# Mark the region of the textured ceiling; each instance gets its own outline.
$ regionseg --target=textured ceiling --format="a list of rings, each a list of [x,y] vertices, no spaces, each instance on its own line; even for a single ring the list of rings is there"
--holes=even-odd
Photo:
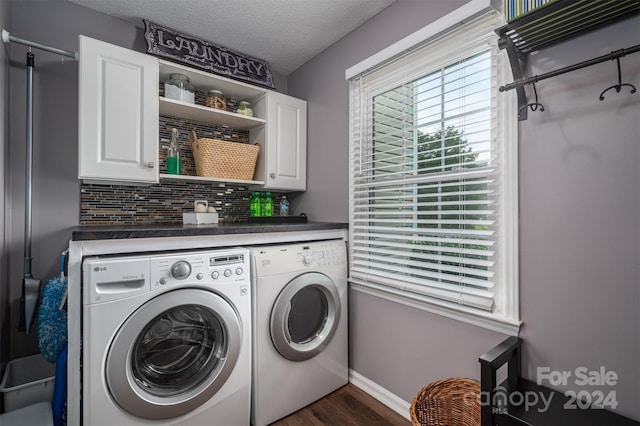
[[[276,72],[287,75],[338,40],[393,3],[396,0],[106,0],[67,0],[143,27],[142,18],[160,25],[231,49],[244,54],[268,61],[271,69]]]

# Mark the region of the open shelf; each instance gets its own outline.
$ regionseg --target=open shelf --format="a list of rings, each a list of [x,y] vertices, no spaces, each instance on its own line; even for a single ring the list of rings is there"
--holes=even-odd
[[[164,116],[173,117],[199,122],[209,126],[217,126],[242,131],[251,131],[249,136],[251,143],[263,145],[264,131],[262,131],[266,126],[266,103],[267,89],[251,85],[201,70],[160,59],[159,64],[159,82],[163,83],[169,80],[172,73],[185,74],[198,93],[205,93],[213,89],[220,90],[227,99],[250,102],[253,108],[254,116],[247,116],[224,110],[216,109],[199,104],[190,103],[159,96],[159,113]],[[250,186],[264,186],[266,182],[255,180],[244,180],[181,175],[160,174],[160,181],[178,181],[194,183],[213,184],[236,184]]]
[[[267,90],[259,87],[250,85],[239,81],[229,79],[218,75],[164,60],[159,60],[159,82],[163,83],[169,80],[172,73],[180,73],[188,76],[191,83],[197,91],[206,92],[209,90],[214,89],[222,91],[227,99],[235,98],[238,101],[248,101],[254,104],[266,95]]]
[[[160,180],[176,180],[197,182],[206,183],[208,182],[241,184],[253,186],[256,185],[264,185],[265,181],[245,180],[232,179],[220,178],[215,178],[195,176],[180,175],[164,174],[160,174]]]
[[[194,104],[184,102],[163,97],[159,97],[159,108],[160,114],[188,119],[201,122],[205,122],[210,124],[224,126],[240,130],[251,130],[265,125],[266,120],[260,118],[247,116]]]

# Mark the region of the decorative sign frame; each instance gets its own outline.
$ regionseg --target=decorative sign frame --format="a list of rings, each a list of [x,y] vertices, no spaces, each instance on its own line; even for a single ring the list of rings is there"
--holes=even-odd
[[[223,47],[168,29],[143,19],[145,26],[145,38],[147,42],[147,53],[166,58],[199,68],[203,70],[231,78],[262,86],[271,89],[275,89],[270,68],[267,61],[256,59]]]

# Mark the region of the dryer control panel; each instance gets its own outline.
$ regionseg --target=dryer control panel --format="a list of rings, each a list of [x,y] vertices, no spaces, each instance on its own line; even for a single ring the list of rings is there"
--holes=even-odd
[[[244,249],[236,249],[234,250],[196,253],[192,252],[183,256],[176,255],[151,258],[151,284],[152,290],[183,283],[211,285],[216,284],[245,284],[249,282],[250,276],[249,251]]]
[[[253,256],[255,257],[256,273],[258,276],[262,276],[282,273],[297,270],[306,270],[339,265],[343,265],[347,263],[347,258],[345,242],[342,240],[331,240],[327,241],[322,241],[285,245],[261,247],[257,247],[253,249]]]

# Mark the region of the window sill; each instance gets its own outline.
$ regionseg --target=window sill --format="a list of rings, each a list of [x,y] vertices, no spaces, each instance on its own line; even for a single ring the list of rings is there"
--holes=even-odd
[[[442,316],[468,324],[483,328],[507,335],[513,336],[517,336],[522,322],[509,319],[489,313],[480,312],[463,307],[452,306],[445,303],[441,303],[418,295],[413,296],[409,296],[398,290],[369,283],[363,283],[358,281],[350,280],[350,285],[353,290],[381,298],[407,306]]]

